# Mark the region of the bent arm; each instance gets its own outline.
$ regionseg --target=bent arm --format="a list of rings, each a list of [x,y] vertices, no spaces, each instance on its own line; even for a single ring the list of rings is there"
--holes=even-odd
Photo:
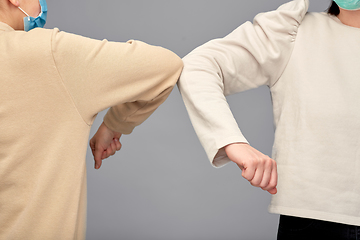
[[[164,48],[150,45],[139,41],[130,41],[126,43],[112,42],[105,40],[101,41],[63,32],[55,31],[53,35],[53,56],[60,76],[81,116],[87,124],[91,124],[98,112],[111,107],[104,119],[105,124],[113,131],[130,134],[133,128],[143,122],[167,97],[176,83],[182,69],[182,61],[176,54]]]
[[[276,11],[260,14],[256,16],[253,23],[248,22],[242,25],[224,38],[213,40],[197,48],[183,59],[184,63],[184,69],[178,84],[186,107],[195,130],[207,154],[210,161],[215,167],[219,167],[230,161],[223,147],[238,142],[247,142],[240,130],[231,112],[225,96],[231,94],[243,91],[263,85],[273,86],[281,75],[291,55],[295,41],[297,30],[308,8],[308,0],[296,0],[283,5]]]

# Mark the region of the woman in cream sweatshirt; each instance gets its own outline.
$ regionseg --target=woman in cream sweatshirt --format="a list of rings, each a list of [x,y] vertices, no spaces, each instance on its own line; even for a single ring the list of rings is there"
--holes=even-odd
[[[120,148],[119,137],[123,134],[130,134],[135,126],[143,122],[169,95],[177,80],[182,68],[182,60],[170,51],[160,47],[151,46],[139,41],[130,41],[126,43],[99,41],[60,31],[56,29],[49,30],[40,28],[30,29],[43,26],[46,20],[47,8],[45,0],[0,0],[0,162],[0,239],[54,240],[85,239],[86,207],[86,177],[85,158],[90,128],[98,112],[111,107],[107,113],[100,131],[92,141],[91,146],[96,156],[96,168],[100,167],[102,159],[112,154]]]
[[[281,214],[278,239],[358,239],[360,222],[360,81],[360,41],[360,10],[352,11],[340,8],[335,2],[346,8],[346,4],[356,4],[360,5],[359,1],[333,1],[330,13],[307,13],[309,0],[295,0],[283,5],[274,11],[257,15],[252,23],[246,22],[224,38],[210,41],[194,50],[184,58],[184,69],[179,82],[180,91],[197,134],[213,166],[220,167],[233,160],[242,170],[242,176],[254,186],[262,188],[273,195],[269,210],[273,213]],[[225,96],[257,87],[266,84],[271,92],[276,130],[272,158],[266,156],[251,146],[241,132],[227,104]]]

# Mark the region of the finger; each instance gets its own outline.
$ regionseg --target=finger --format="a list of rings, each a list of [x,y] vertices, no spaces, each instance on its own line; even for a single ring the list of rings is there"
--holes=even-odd
[[[277,167],[277,165],[275,161],[274,160],[274,165],[272,171],[271,177],[268,187],[270,189],[267,189],[269,193],[274,194],[278,193],[277,192],[277,188],[276,188],[278,180]]]
[[[102,157],[103,149],[99,147],[95,147],[95,152],[93,153],[95,162],[95,169],[99,169],[101,167],[102,161]]]
[[[100,169],[100,168],[102,164],[102,159],[95,161],[95,169]]]
[[[100,168],[102,164],[102,158],[101,157],[97,159],[95,157],[95,169],[100,169]]]
[[[115,141],[116,146],[116,150],[119,151],[120,150],[122,146],[119,140],[119,139],[116,138]]]
[[[89,145],[93,155],[94,155],[95,149],[95,143],[92,138],[89,143]]]
[[[272,188],[274,189],[268,190],[269,193],[273,195],[277,194],[277,188]]]
[[[117,150],[116,141],[114,138],[111,144],[112,154],[112,155],[115,154],[116,150]]]
[[[268,190],[270,189],[266,189],[269,185],[271,177],[273,166],[273,161],[270,159],[264,163],[264,171],[263,176],[261,182],[259,186],[260,187],[264,190]]]
[[[242,172],[242,177],[246,179],[247,181],[251,182],[254,177],[255,177],[256,169],[253,168],[255,167],[250,167],[248,168],[244,168],[244,170]]]
[[[114,145],[115,144],[111,143],[108,148],[107,148],[105,152],[106,152],[105,157],[106,158],[107,158],[113,155],[115,151],[113,150],[114,146]]]
[[[111,153],[110,151],[110,156],[114,155],[116,151],[116,144],[114,139],[110,145]]]
[[[245,167],[243,168],[242,173],[243,178],[244,178],[250,182],[250,181],[254,179],[255,175],[256,169],[255,165],[250,165],[252,166]]]
[[[250,182],[251,184],[256,187],[259,187],[261,182],[263,178],[264,172],[264,168],[263,164],[259,164],[256,169],[255,172],[253,179]]]
[[[277,181],[277,176],[276,163],[273,159],[271,165],[271,171],[270,173],[268,182],[266,186],[265,187],[265,182],[264,185],[261,185],[262,189],[265,190],[269,190],[276,187]]]
[[[102,160],[107,158],[108,156],[107,149],[103,151],[101,159],[102,159]]]
[[[92,150],[95,146],[93,139],[92,139],[89,141],[89,145]]]

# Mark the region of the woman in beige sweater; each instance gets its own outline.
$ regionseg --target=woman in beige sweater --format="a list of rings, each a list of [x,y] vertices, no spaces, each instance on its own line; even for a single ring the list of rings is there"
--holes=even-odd
[[[212,40],[195,49],[184,58],[184,69],[179,82],[180,90],[195,130],[212,164],[216,167],[220,167],[231,161],[236,163],[242,170],[242,176],[252,184],[272,194],[272,200],[269,208],[270,212],[281,214],[278,239],[358,239],[360,222],[360,100],[359,96],[360,84],[359,58],[360,54],[360,10],[352,11],[340,8],[335,2],[354,4],[360,5],[358,0],[333,2],[329,13],[307,13],[309,0],[295,0],[281,6],[275,11],[260,14],[256,16],[253,22],[246,22],[224,38]],[[276,131],[272,159],[251,146],[241,132],[230,110],[225,96],[257,87],[266,84],[271,92]]]
[[[40,28],[30,29],[42,25],[46,19],[47,9],[45,0],[27,0],[0,0],[0,166],[0,239],[28,239],[32,240],[47,239],[84,239],[86,218],[86,179],[85,156],[91,126],[98,112],[111,107],[106,115],[98,133],[91,142],[91,147],[95,155],[96,169],[100,167],[102,159],[112,154],[120,148],[119,137],[123,134],[130,134],[135,126],[143,122],[169,95],[179,76],[182,68],[182,60],[170,51],[160,47],[151,46],[139,41],[131,41],[123,43],[94,40],[54,29],[50,30]]]

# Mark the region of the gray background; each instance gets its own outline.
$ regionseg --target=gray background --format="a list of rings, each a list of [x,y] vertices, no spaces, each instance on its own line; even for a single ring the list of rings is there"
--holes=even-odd
[[[234,163],[217,170],[211,166],[194,132],[177,88],[176,88],[165,103],[142,125],[136,128],[132,134],[122,138],[123,147],[121,151],[107,160],[99,171],[93,170],[93,161],[90,149],[87,154],[88,180],[88,211],[87,240],[137,239],[156,240],[246,239],[244,240],[276,239],[278,216],[267,212],[270,197],[268,193],[253,187],[241,177],[241,172]],[[259,12],[274,10],[287,0],[184,0],[180,1],[164,0],[135,0],[131,1],[111,0],[64,0],[58,1],[48,0],[49,10],[47,28],[59,27],[61,30],[94,38],[123,42],[132,39],[142,40],[150,44],[163,46],[173,51],[182,57],[196,47],[211,39],[225,36],[242,23],[253,18]],[[244,134],[253,146],[267,155],[271,155],[274,131],[270,95],[266,86],[228,97],[232,110]],[[330,0],[311,0],[310,11],[323,11],[329,6]],[[91,136],[95,133],[102,121],[103,111],[96,120],[92,129]]]

